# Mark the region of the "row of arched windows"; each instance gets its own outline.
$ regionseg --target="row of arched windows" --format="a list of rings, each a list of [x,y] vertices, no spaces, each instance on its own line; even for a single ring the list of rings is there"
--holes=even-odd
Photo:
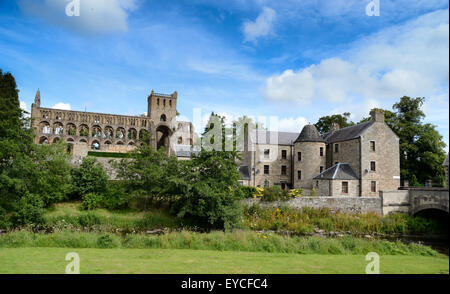
[[[58,122],[54,123],[52,128],[49,123],[45,121],[40,123],[39,129],[40,133],[44,134],[65,135],[86,137],[90,137],[106,139],[114,139],[112,138],[121,139],[126,139],[130,140],[143,139],[146,134],[148,135],[148,130],[143,129],[138,132],[135,128],[130,128],[126,131],[124,127],[120,127],[115,130],[112,127],[108,126],[103,129],[99,126],[95,125],[90,129],[88,125],[82,124],[78,127],[72,123],[67,124],[65,128],[62,123]]]
[[[54,138],[52,142],[50,142],[48,138],[44,136],[39,138],[39,144],[45,144],[56,143],[62,140],[58,137]],[[101,145],[99,141],[95,140],[93,140],[90,145],[90,149],[95,150],[99,150],[101,149]],[[103,143],[103,145],[108,146],[113,144],[111,141],[107,140]],[[67,143],[73,143],[76,141],[72,138],[67,138]],[[116,145],[125,145],[125,143],[121,141],[120,141],[113,143]],[[88,144],[88,141],[85,139],[80,139],[79,142],[82,143]],[[126,145],[130,146],[134,146],[135,144],[134,142],[130,142]]]

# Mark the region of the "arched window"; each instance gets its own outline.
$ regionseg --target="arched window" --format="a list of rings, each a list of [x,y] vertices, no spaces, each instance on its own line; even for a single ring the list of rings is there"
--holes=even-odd
[[[137,137],[137,133],[136,129],[132,128],[131,127],[128,131],[128,139],[131,140],[135,140]]]
[[[92,137],[99,138],[101,138],[102,134],[102,131],[100,127],[96,125],[94,127],[93,125],[92,133]]]
[[[41,133],[46,134],[51,134],[51,128],[49,123],[45,121],[43,122],[41,122],[40,125]]]
[[[160,121],[166,122],[167,119],[165,114],[162,114],[160,118]]]
[[[98,141],[93,141],[93,143],[91,145],[91,149],[94,150],[100,150],[100,145]]]
[[[89,128],[88,126],[83,124],[84,125],[80,125],[79,130],[79,135],[83,137],[88,137],[89,135]]]
[[[178,144],[182,144],[182,137],[179,137],[178,140]]]

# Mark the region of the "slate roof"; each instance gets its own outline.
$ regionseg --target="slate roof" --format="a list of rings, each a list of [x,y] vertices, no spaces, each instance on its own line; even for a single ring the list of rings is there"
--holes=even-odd
[[[244,166],[240,166],[239,165],[238,170],[240,174],[242,179],[245,180],[250,180],[250,170],[248,166],[242,165]]]
[[[449,164],[449,154],[448,152],[446,159],[444,161],[443,166],[447,166],[448,168]]]
[[[283,132],[265,131],[254,131],[250,132],[250,138],[251,142],[260,144],[285,145],[293,145],[294,141],[297,137],[298,133]]]
[[[352,168],[348,163],[337,163],[337,164],[327,169],[315,177],[313,178],[316,179],[339,180],[357,180],[359,179],[357,175]]]
[[[337,142],[349,140],[354,139],[360,137],[363,132],[375,122],[371,119],[370,121],[359,124],[352,126],[340,129],[336,131],[323,134],[323,138],[326,142],[327,144]]]
[[[310,124],[305,126],[304,126],[300,134],[295,141],[296,142],[325,142],[324,140],[319,133],[317,129],[314,125]]]

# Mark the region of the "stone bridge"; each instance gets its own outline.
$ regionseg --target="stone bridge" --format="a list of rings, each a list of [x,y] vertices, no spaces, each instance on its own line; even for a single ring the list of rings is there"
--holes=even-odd
[[[404,190],[390,191],[381,191],[380,196],[382,205],[383,214],[388,214],[394,212],[402,212],[414,215],[430,210],[432,210],[449,213],[449,190],[444,188],[410,187]]]
[[[282,202],[278,201],[270,202],[262,202],[258,199],[247,199],[242,202],[247,205],[258,203],[263,206],[276,207],[286,205],[295,208],[309,207],[312,208],[320,208],[324,207],[328,208],[332,211],[340,211],[346,213],[361,213],[374,212],[381,215],[385,215],[398,212],[413,215],[425,213],[445,215],[449,213],[449,190],[441,188],[409,188],[404,190],[386,191],[380,191],[379,197],[355,197],[335,196],[301,197]]]

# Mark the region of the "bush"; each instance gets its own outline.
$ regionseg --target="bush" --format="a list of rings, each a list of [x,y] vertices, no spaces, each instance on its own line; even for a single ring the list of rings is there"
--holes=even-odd
[[[79,168],[74,168],[71,170],[72,182],[72,192],[76,197],[80,197],[89,193],[95,193],[99,194],[105,192],[107,186],[108,176],[103,167],[97,160],[96,158],[89,157],[85,157],[82,163]]]
[[[97,241],[97,246],[100,248],[115,248],[120,246],[120,243],[113,238],[108,234],[104,234],[99,237]]]
[[[12,225],[10,218],[7,214],[6,210],[1,207],[0,208],[0,229],[9,229]]]
[[[20,198],[16,205],[17,205],[14,216],[16,224],[20,225],[33,224],[42,224],[44,220],[43,218],[44,210],[44,203],[42,199],[38,196],[34,194],[26,194]]]
[[[249,198],[253,198],[255,193],[257,192],[256,188],[252,186],[242,186],[241,189],[243,193],[243,197],[244,199]]]
[[[88,212],[90,213],[83,214],[78,217],[78,221],[81,226],[86,227],[91,227],[95,225],[99,225],[101,224],[101,220],[99,216],[94,213]]]
[[[108,209],[112,210],[121,209],[127,208],[131,199],[131,197],[127,194],[124,185],[123,187],[123,182],[114,182],[110,181],[107,186],[106,190],[103,194],[103,206]]]
[[[263,195],[261,199],[261,201],[268,201],[266,202],[275,201],[285,201],[290,199],[291,197],[286,190],[282,190],[280,186],[276,185],[264,189]]]
[[[103,197],[99,194],[93,193],[89,193],[85,195],[84,195],[82,199],[82,209],[86,210],[90,210],[101,207],[103,203]]]

